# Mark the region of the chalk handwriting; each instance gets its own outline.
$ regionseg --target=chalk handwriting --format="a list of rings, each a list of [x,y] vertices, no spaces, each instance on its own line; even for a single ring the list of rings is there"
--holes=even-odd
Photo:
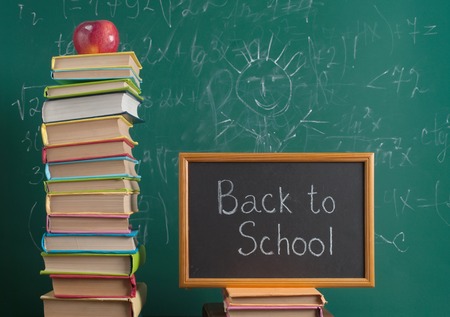
[[[376,89],[387,89],[391,88],[394,89],[397,95],[400,94],[401,90],[406,89],[409,94],[410,98],[414,98],[418,93],[422,94],[427,92],[428,89],[423,88],[420,80],[420,75],[418,71],[413,67],[409,68],[409,70],[402,66],[394,66],[393,68],[387,69],[373,77],[366,86],[367,88]]]
[[[45,175],[43,171],[41,170],[41,166],[35,166],[32,168],[33,174],[33,179],[29,181],[29,184],[32,185],[41,185],[43,180],[45,179]]]
[[[46,86],[27,86],[24,84],[22,84],[20,98],[17,99],[10,105],[18,109],[19,116],[22,121],[29,117],[33,117],[41,112],[41,102],[39,98],[34,96],[28,100],[27,92],[31,90],[38,89],[40,90],[40,94],[42,93],[41,89]]]
[[[250,194],[245,196],[245,202],[239,202],[238,198],[233,195],[234,187],[233,181],[225,179],[218,181],[218,211],[220,215],[232,215],[239,211],[245,214],[256,213],[269,213],[269,214],[278,212],[281,213],[292,213],[286,202],[288,199],[290,194],[283,191],[281,185],[278,189],[278,192],[274,193],[268,193],[260,197]],[[229,206],[227,210],[225,206]]]
[[[439,151],[435,159],[440,163],[444,163],[447,157],[447,154],[450,148],[449,138],[450,124],[450,113],[445,116],[438,116],[437,113],[434,117],[434,123],[432,128],[423,127],[420,138],[422,144],[428,146],[435,146]]]
[[[170,243],[169,229],[168,212],[166,205],[162,197],[160,192],[158,192],[158,196],[161,202],[162,207],[164,216],[164,220],[166,235],[166,245]]]
[[[328,215],[334,212],[336,208],[336,204],[334,198],[330,196],[327,196],[322,200],[321,205],[322,209],[318,208],[315,208],[314,198],[317,193],[314,189],[314,185],[312,183],[311,187],[311,191],[307,193],[310,197],[310,211],[315,214],[317,214],[321,212],[321,210],[325,211]]]
[[[44,19],[37,13],[38,12],[28,10],[28,5],[26,8],[24,4],[19,4],[21,3],[18,4],[19,10],[19,20],[25,20],[30,21],[32,26],[34,26],[36,25]],[[25,16],[24,13],[24,9],[25,11]],[[25,18],[28,17],[30,18]]]
[[[30,210],[28,220],[28,232],[33,243],[37,250],[41,251],[40,245],[33,236],[32,233],[33,232],[32,228],[33,218],[34,212],[38,203],[36,200]],[[38,241],[40,241],[39,239]]]
[[[329,235],[326,239],[322,238],[313,237],[309,239],[297,235],[294,239],[290,239],[282,234],[281,223],[276,224],[277,229],[273,236],[264,235],[260,238],[255,236],[259,231],[250,229],[257,227],[256,221],[244,221],[239,227],[239,233],[252,247],[242,247],[238,249],[238,253],[243,256],[249,256],[259,252],[264,255],[269,256],[285,254],[299,256],[311,255],[315,257],[321,257],[327,250],[327,254],[331,256],[333,255],[333,227],[330,226],[328,231]]]
[[[75,47],[74,46],[73,41],[71,38],[67,39],[63,39],[63,34],[61,33],[60,32],[58,40],[57,40],[53,42],[57,45],[58,51],[58,55],[63,55],[61,56],[68,55],[72,55],[76,53],[75,51]]]
[[[84,0],[86,1],[80,0],[62,0],[62,9],[63,15],[65,19],[68,19],[68,14],[72,12],[73,11],[87,11],[87,9],[92,9],[95,16],[98,16],[98,11],[99,1],[97,0]],[[107,2],[109,3],[107,4],[111,6],[111,2]]]
[[[26,146],[26,151],[29,152],[32,150],[40,152],[42,150],[41,141],[40,143],[41,137],[40,126],[38,126],[36,131],[33,134],[30,130],[26,131],[24,138],[20,142]]]
[[[305,238],[298,236],[290,240],[286,237],[282,236],[281,224],[277,223],[277,231],[274,238],[266,234],[260,238],[254,236],[258,232],[252,229],[257,228],[257,222],[249,220],[241,223],[238,230],[240,235],[250,247],[242,247],[238,249],[238,253],[243,256],[249,256],[259,251],[264,255],[279,255],[283,254],[301,256],[309,254],[319,258],[328,249],[329,255],[333,255],[333,226],[329,227],[328,245],[325,244],[321,238],[313,237],[308,242]],[[293,198],[290,193],[285,190],[280,185],[276,190],[258,196],[250,193],[244,196],[243,200],[234,195],[235,185],[233,181],[228,179],[217,180],[217,200],[218,214],[222,216],[231,217],[237,213],[241,213],[246,215],[255,214],[271,214],[278,213],[281,215],[289,216],[295,212],[308,212],[308,209],[294,209],[289,203],[289,201],[298,199]],[[311,183],[310,190],[305,197],[305,201],[309,201],[309,212],[316,215],[323,211],[326,214],[332,214],[336,208],[336,201],[331,195],[324,198],[316,191],[314,185]],[[321,201],[318,207],[316,203],[317,199]]]
[[[435,211],[439,218],[443,221],[445,225],[450,227],[450,192],[446,193],[445,186],[443,191],[441,188],[441,181],[437,180],[435,184],[433,196],[432,200],[424,198],[418,199],[420,203],[418,207],[421,208],[431,208]]]
[[[417,188],[398,188],[386,189],[383,194],[383,208],[386,210],[392,210],[396,219],[407,217],[412,214],[416,214],[431,209],[446,226],[450,226],[450,192],[446,192],[446,187],[443,185],[441,180],[436,180],[433,185],[429,186],[432,190],[428,193],[420,193]],[[423,184],[427,187],[429,185]]]
[[[183,0],[178,1],[166,0],[126,0],[122,1],[116,0],[112,0],[105,2],[97,0],[62,0],[62,13],[64,18],[67,19],[73,14],[81,12],[87,12],[97,16],[107,16],[114,18],[120,12],[125,12],[128,19],[137,19],[146,14],[150,14],[161,16],[167,27],[171,28],[174,23],[174,18],[179,19],[191,16],[195,16],[207,12],[210,7],[222,7],[226,5],[228,0],[185,1]],[[22,5],[21,10],[24,9]],[[176,16],[174,17],[175,12]]]
[[[402,253],[404,253],[408,251],[409,247],[403,245],[406,241],[404,232],[399,232],[399,233],[395,235],[392,239],[389,239],[380,234],[375,234],[375,236],[377,240],[377,242],[386,244],[391,245],[398,251]]]
[[[437,25],[424,25],[420,31],[417,22],[417,17],[412,18],[414,19],[406,19],[407,24],[410,30],[408,33],[411,37],[415,45],[417,41],[417,37],[421,34],[425,36],[437,35],[438,33],[436,29]]]
[[[403,190],[405,191],[400,192],[400,189],[395,188],[391,190],[385,190],[383,198],[384,203],[393,205],[396,218],[398,218],[403,215],[407,212],[411,212],[415,211],[416,206],[414,206],[410,200],[411,193],[411,189]]]

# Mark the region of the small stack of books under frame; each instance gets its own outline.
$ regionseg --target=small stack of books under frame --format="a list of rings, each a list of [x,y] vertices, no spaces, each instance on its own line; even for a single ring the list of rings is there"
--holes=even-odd
[[[332,317],[332,314],[325,308],[326,302],[325,298],[321,292],[314,288],[233,288],[223,288],[223,303],[207,303],[203,305],[202,312],[202,317],[307,317]]]

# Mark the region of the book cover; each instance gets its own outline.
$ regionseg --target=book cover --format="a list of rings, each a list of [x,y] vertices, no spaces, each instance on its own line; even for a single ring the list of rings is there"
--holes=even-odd
[[[133,253],[54,253],[40,252],[44,263],[44,269],[39,272],[43,275],[60,274],[98,275],[132,276],[145,262],[146,255],[144,245],[140,245],[137,252]]]
[[[247,306],[258,305],[277,306],[293,305],[316,306],[314,305],[323,306],[327,303],[322,293],[318,290],[314,288],[223,288],[223,294],[224,300],[228,306]]]
[[[90,275],[77,275],[55,274],[51,274],[50,276],[55,297],[60,298],[80,298],[105,297],[111,298],[136,297],[136,279],[134,274],[130,276],[112,276]]]
[[[45,164],[45,174],[48,180],[54,180],[88,178],[111,177],[141,177],[137,174],[135,166],[140,162],[135,159],[127,156],[119,157],[99,158],[84,160],[73,161],[55,162],[50,162]]]
[[[47,214],[46,231],[50,233],[130,233],[132,229],[130,223],[128,214]]]
[[[64,145],[68,144],[93,141],[108,139],[125,138],[132,140],[130,133],[130,130],[134,125],[122,115],[114,115],[112,116],[106,116],[90,118],[49,123],[43,123],[41,126],[41,135],[44,146]]]
[[[104,68],[71,69],[57,70],[51,70],[51,78],[61,84],[67,84],[98,80],[121,79],[128,79],[132,81],[135,86],[140,87],[142,80],[136,72],[130,67],[112,68],[108,68],[104,67]]]
[[[72,161],[76,161],[86,159],[91,159],[99,157],[109,157],[126,156],[133,157],[133,149],[138,143],[125,137],[121,137],[117,138],[97,140],[93,141],[79,142],[69,144],[51,145],[44,146],[42,150],[42,159],[43,163],[51,162]]]
[[[77,192],[82,193],[104,191],[124,191],[139,192],[140,188],[139,183],[141,178],[137,177],[112,177],[107,176],[103,177],[78,178],[60,179],[56,179],[44,181],[44,186],[46,193],[50,194],[67,193],[72,193]]]
[[[129,214],[138,212],[138,193],[126,191],[118,192],[100,191],[102,192],[83,192],[47,194],[46,197],[46,210],[47,214],[82,214],[86,213],[91,214]]]
[[[84,68],[86,69],[102,67],[109,68],[114,68],[131,67],[137,75],[143,67],[133,51],[125,51],[123,52],[110,52],[106,53],[84,54],[63,55],[59,56],[53,56],[51,60],[51,70],[66,70]]]
[[[138,116],[138,111],[141,101],[137,99],[128,93],[107,93],[107,94],[84,96],[59,99],[49,99],[44,102],[42,108],[42,121],[45,123],[74,120],[122,114],[130,121],[134,123],[144,121]]]
[[[138,317],[142,309],[146,302],[147,292],[147,285],[141,282],[137,284],[136,297],[114,298],[103,297],[89,298],[59,298],[55,296],[54,291],[51,291],[45,294],[40,297],[43,302],[44,310],[44,315],[47,317],[60,317],[62,316],[79,317],[82,310],[82,317]]]
[[[229,306],[225,306],[226,317],[258,317],[263,316],[271,317],[275,316],[280,317],[323,317],[323,306],[291,306],[293,305],[282,306],[254,305],[256,306],[235,307]]]
[[[86,82],[79,82],[67,84],[46,86],[44,89],[44,97],[49,99],[66,98],[108,93],[117,92],[127,92],[131,94],[140,101],[142,101],[141,90],[129,79],[123,79],[119,79],[90,81]]]
[[[47,232],[43,234],[41,241],[41,246],[44,252],[49,253],[121,253],[133,253],[137,252],[138,243],[137,238],[138,230],[134,230],[129,233],[120,234],[80,233],[51,233]]]
[[[223,303],[215,302],[213,303],[205,303],[202,308],[202,317],[226,317],[227,313],[225,312],[225,308]],[[333,316],[330,312],[330,311],[323,307],[322,311],[323,317],[333,317]],[[275,316],[277,315],[272,315]]]

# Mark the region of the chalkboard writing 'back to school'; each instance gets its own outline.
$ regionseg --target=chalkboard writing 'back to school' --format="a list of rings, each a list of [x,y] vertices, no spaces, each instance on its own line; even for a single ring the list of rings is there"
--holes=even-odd
[[[374,286],[373,175],[373,153],[270,154],[215,153],[180,153],[180,285],[185,287],[206,286],[315,286]]]

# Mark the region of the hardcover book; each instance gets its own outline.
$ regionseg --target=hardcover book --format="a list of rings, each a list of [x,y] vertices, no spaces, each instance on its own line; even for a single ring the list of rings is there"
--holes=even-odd
[[[74,161],[86,159],[92,159],[98,157],[109,157],[126,156],[133,157],[133,149],[138,143],[124,137],[119,138],[107,139],[92,141],[82,142],[60,145],[49,145],[44,147],[42,151],[42,159],[43,163],[51,162],[70,161]]]
[[[47,214],[46,230],[50,233],[131,233],[131,225],[129,219],[129,215],[123,214]]]
[[[85,160],[57,162],[50,162],[45,164],[45,173],[48,180],[56,179],[83,178],[115,177],[141,177],[137,174],[135,166],[139,162],[133,158],[126,156],[121,157],[100,158]]]
[[[294,307],[289,305],[287,306],[269,306],[266,305],[262,306],[248,306],[236,308],[232,307],[226,307],[226,316],[229,317],[271,317],[277,316],[278,317],[323,317],[323,308],[320,306],[300,306]]]
[[[102,94],[116,92],[128,92],[141,101],[144,99],[140,96],[141,90],[129,79],[114,79],[110,80],[101,80],[75,83],[49,86],[45,87],[43,96],[49,99],[64,98],[75,97],[98,94]]]
[[[142,66],[133,51],[127,51],[123,52],[112,52],[106,53],[84,54],[64,55],[52,57],[51,64],[51,70],[58,70],[87,69],[103,67],[106,68],[116,68],[129,67],[133,69],[136,74],[138,74],[142,68]]]
[[[81,214],[85,213],[96,214],[130,214],[138,211],[138,193],[126,191],[118,192],[111,192],[104,191],[100,192],[85,192],[46,194],[46,210],[47,214]]]
[[[76,178],[64,179],[60,179],[44,181],[44,185],[45,191],[49,194],[81,192],[116,191],[123,191],[140,192],[140,187],[139,185],[140,177],[110,177],[106,176],[104,177]]]
[[[51,70],[51,77],[55,80],[61,84],[68,84],[80,82],[93,81],[98,80],[121,79],[128,79],[132,81],[135,86],[140,87],[142,80],[136,72],[130,67],[122,67],[120,68],[100,68],[56,70]]]
[[[96,95],[57,99],[49,99],[44,101],[42,109],[42,119],[44,123],[82,119],[122,114],[124,116],[131,122],[142,122],[138,114],[138,109],[141,102],[129,93],[108,93],[106,94]]]
[[[73,234],[67,233],[51,233],[47,232],[42,235],[41,246],[44,252],[49,253],[87,253],[91,252],[98,253],[136,253],[138,244],[137,239],[138,230],[134,230],[126,234],[104,234],[94,233],[90,234],[82,233]]]
[[[58,274],[100,275],[132,276],[145,261],[145,248],[142,244],[135,253],[49,253],[43,252],[41,253],[44,263],[44,269],[39,272],[43,275]]]
[[[50,276],[52,283],[53,292],[55,297],[60,298],[80,298],[101,297],[105,298],[136,297],[136,279],[134,274],[130,276],[112,276],[90,275],[79,275],[51,274]]]
[[[283,306],[290,305],[323,306],[326,304],[326,300],[321,292],[314,288],[224,288],[223,293],[224,299],[227,305],[232,306],[250,306],[259,305],[276,306],[278,305]]]
[[[52,290],[50,292],[41,296],[44,307],[44,315],[47,317],[81,317],[138,317],[146,301],[147,293],[147,287],[145,283],[138,283],[136,297],[116,298],[101,297],[91,298],[57,298]]]
[[[131,122],[121,115],[115,115],[113,116],[107,116],[83,119],[76,120],[62,121],[50,123],[43,123],[41,126],[41,135],[44,146],[64,145],[68,144],[93,141],[106,139],[125,138],[132,140],[130,133],[130,130],[133,126]]]
[[[216,302],[218,303],[207,303],[203,305],[202,310],[202,317],[226,317],[227,313],[225,312],[225,308],[223,303]],[[330,312],[330,311],[323,307],[322,312],[323,317],[333,317],[333,316]],[[272,316],[278,316],[277,314],[273,314]]]

